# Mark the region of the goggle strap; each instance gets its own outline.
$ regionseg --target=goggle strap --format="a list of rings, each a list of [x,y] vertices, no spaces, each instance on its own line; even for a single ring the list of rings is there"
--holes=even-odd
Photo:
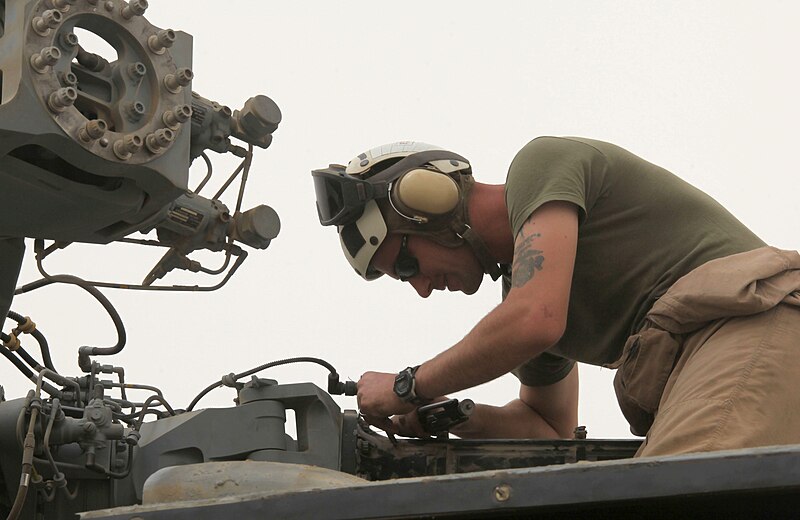
[[[465,240],[472,250],[485,272],[489,274],[494,282],[502,275],[502,271],[498,263],[494,261],[485,243],[476,232],[475,233],[469,225],[463,224],[464,228],[460,231],[456,231],[457,235]]]

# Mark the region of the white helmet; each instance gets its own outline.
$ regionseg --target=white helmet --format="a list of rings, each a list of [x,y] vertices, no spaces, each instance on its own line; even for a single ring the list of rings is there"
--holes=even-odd
[[[476,254],[485,268],[486,247],[469,228],[466,199],[473,184],[470,163],[459,155],[425,143],[410,141],[402,141],[374,148],[355,157],[346,166],[332,165],[326,169],[313,171],[320,222],[324,225],[337,225],[344,254],[358,274],[369,281],[382,275],[370,263],[389,232],[422,235],[448,247],[458,247],[466,241],[475,249],[474,240],[480,241],[478,246],[485,255]]]

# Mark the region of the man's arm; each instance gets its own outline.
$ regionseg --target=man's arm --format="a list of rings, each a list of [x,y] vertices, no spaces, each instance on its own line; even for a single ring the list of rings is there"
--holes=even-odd
[[[512,268],[512,288],[506,299],[476,325],[468,335],[455,345],[422,365],[416,373],[417,394],[425,396],[439,396],[475,386],[496,378],[539,354],[557,342],[565,329],[568,303],[577,244],[578,212],[576,206],[565,202],[549,202],[537,209],[523,226],[515,240],[514,260]],[[377,418],[410,411],[413,407],[401,401],[392,391],[393,375],[370,372],[364,375],[359,383],[359,407],[365,415]]]
[[[571,438],[577,425],[578,389],[578,370],[576,365],[565,378],[551,385],[536,387],[521,385],[519,398],[501,407],[478,404],[469,420],[453,428],[452,433],[462,438]]]

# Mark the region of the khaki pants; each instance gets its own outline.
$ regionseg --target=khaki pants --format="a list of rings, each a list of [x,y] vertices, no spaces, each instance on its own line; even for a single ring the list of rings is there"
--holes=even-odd
[[[615,386],[620,405],[634,433],[647,436],[637,456],[662,455],[761,446],[800,443],[800,253],[772,248],[762,248],[709,262],[680,279],[655,304],[647,316],[646,325],[626,343],[615,380]]]

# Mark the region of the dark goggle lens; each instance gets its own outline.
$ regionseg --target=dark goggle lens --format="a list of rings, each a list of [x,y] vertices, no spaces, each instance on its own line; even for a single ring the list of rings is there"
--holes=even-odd
[[[345,208],[341,183],[325,177],[318,176],[314,176],[315,191],[319,218],[322,225],[329,225],[335,222]]]
[[[417,259],[408,252],[407,245],[408,236],[404,235],[402,239],[401,245],[394,267],[396,276],[402,281],[406,281],[415,276],[419,273],[419,264]]]

